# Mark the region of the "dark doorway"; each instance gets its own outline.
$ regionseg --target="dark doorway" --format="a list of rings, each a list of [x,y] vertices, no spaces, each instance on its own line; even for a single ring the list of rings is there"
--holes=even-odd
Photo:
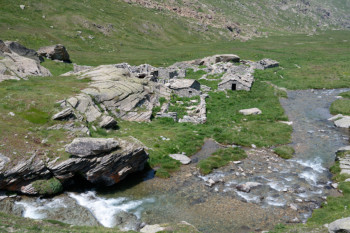
[[[232,84],[231,89],[231,90],[235,91],[236,89],[236,84]]]

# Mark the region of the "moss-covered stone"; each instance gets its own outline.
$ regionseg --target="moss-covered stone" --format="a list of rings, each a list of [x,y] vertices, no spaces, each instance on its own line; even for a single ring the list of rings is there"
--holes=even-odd
[[[62,192],[63,188],[62,184],[61,183],[58,179],[54,178],[52,178],[48,180],[38,180],[33,182],[32,185],[38,193],[38,194],[43,195],[53,195]]]

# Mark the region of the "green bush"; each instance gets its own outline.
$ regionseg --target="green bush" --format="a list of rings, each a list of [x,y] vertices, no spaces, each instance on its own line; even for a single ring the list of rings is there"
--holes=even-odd
[[[293,157],[293,155],[295,152],[294,148],[293,147],[284,145],[285,146],[280,146],[275,148],[274,151],[276,154],[285,159],[289,159]]]
[[[219,168],[226,165],[231,161],[237,161],[246,158],[247,156],[244,150],[240,148],[236,147],[237,148],[230,148],[220,149],[216,152],[210,157],[206,159],[202,160],[198,163],[198,167],[199,167],[201,173],[205,175],[211,173],[213,169]]]
[[[33,182],[32,185],[38,193],[38,194],[43,195],[53,195],[62,192],[63,188],[62,184],[61,183],[58,179],[54,178],[52,178],[48,180],[38,180]]]

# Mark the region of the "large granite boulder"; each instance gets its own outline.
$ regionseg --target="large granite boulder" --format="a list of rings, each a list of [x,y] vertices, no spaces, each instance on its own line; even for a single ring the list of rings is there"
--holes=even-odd
[[[329,233],[349,233],[350,231],[350,218],[342,218],[344,219],[339,219],[329,224],[328,229]]]
[[[0,40],[0,53],[1,57],[0,62],[0,82],[6,80],[14,79],[16,80],[25,79],[31,76],[51,76],[51,73],[45,68],[40,65],[40,59],[37,53],[33,50],[27,48],[23,46],[16,42],[4,42]]]
[[[53,60],[57,60],[66,62],[70,62],[70,58],[68,53],[66,49],[63,45],[59,44],[56,44],[58,45],[47,46],[39,48],[38,53],[39,55],[47,58]]]
[[[15,53],[23,57],[26,57],[34,60],[38,62],[42,62],[43,60],[38,54],[35,50],[26,48],[26,47],[17,42],[11,41],[6,41],[5,44],[6,46],[10,51]]]

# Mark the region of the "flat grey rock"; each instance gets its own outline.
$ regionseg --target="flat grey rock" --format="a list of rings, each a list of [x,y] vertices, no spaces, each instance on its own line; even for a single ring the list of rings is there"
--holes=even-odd
[[[104,153],[109,152],[119,146],[119,142],[116,140],[112,138],[75,138],[71,144],[67,145],[65,151],[70,154],[81,157],[86,157],[95,155],[99,155]]]
[[[238,112],[244,115],[257,115],[262,114],[262,111],[260,109],[256,108],[252,108],[248,109],[243,109]]]
[[[169,156],[174,159],[185,165],[189,164],[190,162],[191,164],[191,159],[185,155],[181,154],[170,154]]]

